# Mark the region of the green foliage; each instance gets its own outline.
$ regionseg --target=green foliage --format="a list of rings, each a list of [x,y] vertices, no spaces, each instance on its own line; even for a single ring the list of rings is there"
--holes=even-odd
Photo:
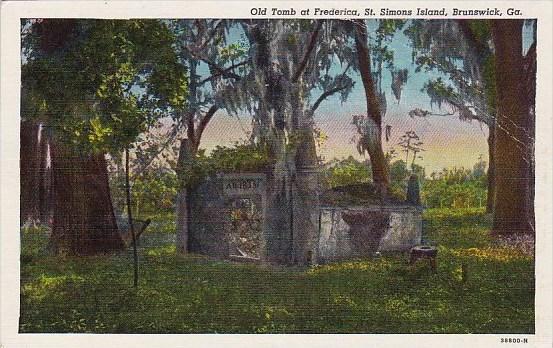
[[[48,236],[48,228],[44,226],[40,226],[22,227],[20,235],[21,239],[26,247],[21,249],[20,258],[22,262],[29,262],[38,256],[47,254]]]
[[[369,162],[362,162],[350,156],[348,158],[339,160],[335,159],[328,164],[324,171],[323,176],[325,179],[327,187],[332,188],[354,184],[365,183],[370,182],[372,179],[371,171]]]
[[[408,255],[400,253],[383,254],[381,258],[349,261],[318,266],[306,269],[264,267],[211,260],[198,255],[176,256],[173,241],[153,227],[147,231],[141,244],[141,282],[137,290],[132,288],[131,254],[78,258],[48,257],[33,244],[43,242],[31,238],[37,233],[22,233],[22,253],[32,256],[22,260],[20,332],[137,333],[496,333],[534,334],[534,258],[514,248],[496,245],[489,235],[490,222],[481,209],[460,210],[430,209],[424,215],[426,237],[438,245],[438,272],[433,274],[424,261],[409,268],[407,264]],[[467,282],[461,280],[461,264],[468,270]]]
[[[445,103],[450,100],[459,100],[460,98],[458,94],[452,86],[448,84],[440,77],[436,79],[430,80],[425,83],[421,91],[425,91],[429,96],[431,100],[431,105],[437,104],[440,109],[443,103]]]
[[[235,172],[239,171],[250,172],[263,171],[269,163],[269,157],[267,149],[261,145],[256,145],[235,143],[235,145],[231,147],[223,146],[217,146],[211,151],[210,158],[216,172]]]
[[[376,31],[376,35],[378,40],[391,40],[396,32],[403,28],[407,21],[402,19],[380,19],[378,22],[378,28]]]
[[[178,182],[176,174],[171,171],[157,170],[155,171],[146,171],[141,175],[133,179],[131,192],[132,196],[133,214],[136,217],[151,217],[162,213],[173,212],[178,188]],[[113,203],[117,211],[126,214],[126,201],[125,180],[124,176],[111,175],[110,178],[110,184]]]
[[[431,174],[430,179],[425,181],[422,187],[421,194],[423,203],[428,207],[437,208],[460,208],[481,207],[486,205],[487,193],[487,176],[485,173],[485,163],[481,159],[472,170],[462,168],[444,169],[440,172]]]
[[[392,197],[401,201],[406,199],[407,182],[411,174],[415,173],[418,177],[420,183],[422,204],[429,208],[476,208],[485,206],[487,198],[487,176],[486,172],[487,164],[481,157],[472,169],[456,168],[444,169],[439,172],[434,172],[427,178],[423,167],[415,164],[409,168],[404,160],[395,160],[389,165],[390,171],[390,193]],[[372,183],[370,163],[364,163],[350,157],[346,159],[331,161],[325,170],[323,176],[327,187],[331,189],[349,186],[356,187],[362,184]],[[332,197],[333,200],[339,197]]]
[[[475,35],[475,39],[479,42],[487,42],[492,39],[491,38],[491,26],[489,21],[483,20],[469,20],[468,25],[472,32]]]
[[[142,211],[157,212],[172,211],[174,207],[174,203],[176,199],[177,189],[177,181],[176,174],[169,172],[158,175],[154,175],[148,174],[133,182],[133,202],[137,210],[141,208]]]
[[[422,192],[422,198],[423,204],[429,207],[447,207],[456,208],[481,207],[486,205],[486,189],[479,186],[473,182],[469,182],[461,184],[448,185],[442,181],[427,180],[424,185]]]
[[[182,184],[194,186],[202,182],[206,177],[220,173],[247,172],[264,172],[271,161],[267,147],[263,145],[236,142],[233,146],[216,146],[211,152],[209,156],[206,155],[205,150],[199,150],[194,159],[181,168],[177,168],[177,173],[182,179]]]
[[[66,20],[46,19],[34,21],[23,39],[23,52],[26,60],[22,67],[22,113],[25,118],[42,118],[59,139],[88,150],[105,151],[116,150],[129,146],[153,121],[169,112],[184,110],[187,93],[187,80],[185,68],[180,65],[173,49],[174,36],[162,22],[157,20]],[[51,35],[57,31],[61,31],[56,38]]]
[[[372,174],[369,160],[362,163],[351,156],[346,159],[339,160],[335,159],[328,164],[323,173],[326,187],[333,189],[336,188],[349,186],[354,187],[361,187],[360,184],[372,183]],[[391,198],[396,199],[403,202],[406,198],[407,182],[413,171],[408,169],[405,161],[401,160],[396,160],[389,165],[390,169],[390,192]],[[421,183],[425,181],[425,172],[423,167],[416,164],[414,164],[413,168]],[[332,197],[333,200],[340,197]]]
[[[247,48],[245,42],[239,41],[219,48],[219,58],[222,63],[234,62],[240,59],[244,58],[247,52]]]
[[[404,27],[407,21],[396,19],[378,19],[378,26],[375,32],[375,42],[373,43],[369,39],[369,48],[374,61],[378,63],[379,66],[375,73],[380,80],[382,76],[382,64],[386,64],[386,69],[392,72],[395,70],[394,63],[394,52],[388,45],[384,44],[391,42],[395,34]]]

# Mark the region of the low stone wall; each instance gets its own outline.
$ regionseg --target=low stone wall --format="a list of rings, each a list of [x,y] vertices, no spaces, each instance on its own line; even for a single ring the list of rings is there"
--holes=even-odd
[[[383,206],[376,205],[363,207],[320,207],[320,215],[317,262],[322,263],[352,258],[372,256],[376,251],[394,251],[407,250],[415,245],[420,244],[422,233],[422,208],[412,205],[397,205]]]

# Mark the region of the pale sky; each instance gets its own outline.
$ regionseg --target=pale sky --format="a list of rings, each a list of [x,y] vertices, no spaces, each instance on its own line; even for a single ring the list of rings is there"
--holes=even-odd
[[[423,159],[416,162],[425,168],[427,174],[449,167],[459,167],[472,168],[481,153],[486,161],[488,156],[487,141],[487,128],[474,121],[470,123],[460,121],[453,116],[424,119],[412,119],[406,115],[387,115],[384,122],[392,126],[392,137],[387,144],[383,138],[385,152],[399,141],[399,137],[407,130],[414,130],[424,143],[423,147],[426,151],[422,154]],[[355,127],[352,123],[351,114],[344,109],[343,113],[317,118],[316,123],[329,137],[322,147],[320,155],[324,156],[325,160],[330,160],[334,158],[344,158],[351,155],[359,159],[363,158],[357,151],[352,139],[355,134]],[[238,119],[218,111],[203,135],[201,147],[209,150],[218,145],[231,145],[236,141],[248,138],[247,132],[251,129],[249,116],[243,116]],[[401,153],[397,159],[403,159]],[[397,145],[396,152],[400,152]]]

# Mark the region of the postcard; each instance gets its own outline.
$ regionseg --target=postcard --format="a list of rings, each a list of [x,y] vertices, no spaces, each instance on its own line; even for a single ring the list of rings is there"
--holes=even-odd
[[[288,1],[4,1],[1,8],[1,285],[1,347],[215,347],[223,345],[241,347],[425,347],[506,346],[549,347],[552,343],[552,223],[552,2]]]

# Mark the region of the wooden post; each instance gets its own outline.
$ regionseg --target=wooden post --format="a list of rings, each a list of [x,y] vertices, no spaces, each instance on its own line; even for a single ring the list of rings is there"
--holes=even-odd
[[[137,249],[136,236],[134,230],[133,220],[132,216],[131,193],[130,185],[129,164],[129,151],[127,147],[125,150],[125,164],[126,194],[127,210],[128,214],[129,226],[132,238],[133,246],[134,276],[133,280],[133,284],[135,288],[138,286],[138,256]]]

